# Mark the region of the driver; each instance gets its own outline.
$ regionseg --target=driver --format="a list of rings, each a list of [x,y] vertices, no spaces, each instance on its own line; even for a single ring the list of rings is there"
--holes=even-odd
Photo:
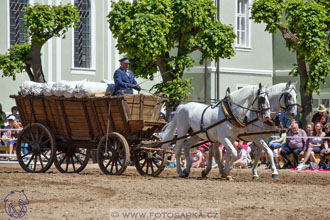
[[[120,68],[117,69],[114,74],[115,88],[114,95],[122,95],[122,90],[126,94],[133,94],[133,90],[132,89],[139,91],[141,90],[141,88],[137,83],[134,77],[133,72],[128,69],[130,64],[129,57],[125,57],[119,60],[120,64]]]

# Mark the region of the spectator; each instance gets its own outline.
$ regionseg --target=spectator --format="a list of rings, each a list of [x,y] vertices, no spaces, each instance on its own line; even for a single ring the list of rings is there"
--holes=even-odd
[[[321,122],[323,126],[327,121],[328,121],[329,117],[327,113],[325,112],[327,111],[324,105],[323,104],[318,107],[318,111],[317,113],[313,115],[312,121],[315,125],[316,122]]]
[[[279,115],[280,124],[282,128],[289,128],[292,123],[292,120],[295,120],[297,124],[299,122],[299,118],[300,114],[299,108],[297,108],[297,115],[294,117],[289,116],[288,113],[285,112],[281,112]]]
[[[233,164],[234,169],[235,167],[246,168],[248,164],[247,163],[247,151],[243,148],[241,144],[236,144],[235,141],[233,145],[237,151],[239,151],[236,161]]]
[[[206,148],[205,150],[204,148],[203,159],[202,167],[204,167],[208,165],[209,151],[210,150]],[[217,168],[218,166],[213,157],[212,162],[212,168]]]
[[[11,109],[11,114],[7,116],[9,117],[13,115],[16,119],[16,120],[20,121],[21,119],[20,120],[20,115],[18,114],[18,110],[17,106],[13,106]]]
[[[324,139],[323,143],[323,147],[325,147],[321,150],[320,155],[320,169],[325,169],[325,156],[330,154],[329,141],[329,139]],[[325,126],[325,130],[326,134],[325,136],[329,138],[330,136],[330,123],[327,123]]]
[[[282,143],[285,142],[286,134],[284,133],[282,133],[279,138],[269,138],[268,143],[269,148],[273,151],[275,163],[277,169],[281,168],[280,167],[279,160],[279,153],[282,146],[283,146]],[[269,162],[269,160],[268,155],[266,153],[266,157]]]
[[[198,168],[202,166],[203,158],[203,154],[201,150],[202,149],[196,149],[198,150],[194,150],[191,154],[191,158],[193,162],[192,164],[192,168]]]
[[[309,157],[310,159],[310,161],[315,163],[315,158],[314,153],[320,153],[321,151],[322,144],[324,135],[326,134],[323,132],[322,131],[322,126],[321,122],[317,122],[314,127],[314,131],[312,132],[309,131],[312,130],[312,123],[309,123],[306,127],[308,137],[309,136],[313,136],[313,137],[308,139],[308,143],[305,148],[303,152],[301,152],[301,153],[305,152],[305,156],[303,160],[298,166],[298,170],[300,170],[304,168],[305,166],[305,161],[306,163]]]
[[[1,138],[3,134],[3,132],[1,130],[5,128],[6,119],[6,115],[5,112],[2,111],[2,106],[0,103],[0,141],[2,142]]]
[[[9,148],[9,154],[13,154],[13,150],[16,145],[17,137],[18,139],[19,130],[9,130],[5,132],[4,136],[8,137],[7,138],[7,145]],[[5,128],[8,129],[20,129],[20,127],[15,117],[16,116],[11,116],[7,118],[9,125]],[[12,159],[11,157],[8,159]]]
[[[286,144],[283,148],[282,146],[281,152],[280,152],[285,163],[283,167],[282,168],[284,169],[293,167],[290,161],[289,156],[292,152],[294,159],[294,167],[296,167],[298,163],[299,157],[300,152],[303,151],[307,143],[306,137],[306,133],[304,130],[300,129],[299,128],[297,123],[295,123],[291,125],[291,129],[288,131],[287,136]]]

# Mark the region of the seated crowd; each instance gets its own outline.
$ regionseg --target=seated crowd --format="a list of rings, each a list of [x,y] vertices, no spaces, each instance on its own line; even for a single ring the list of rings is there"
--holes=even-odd
[[[3,146],[2,147],[0,151],[2,154],[6,152],[10,154],[15,154],[14,149],[16,147],[16,143],[18,136],[19,133],[22,128],[22,125],[20,121],[20,117],[18,113],[18,108],[15,106],[11,108],[11,112],[13,112],[9,115],[7,117],[4,111],[3,113],[2,106],[0,103],[0,146]],[[11,157],[7,158],[2,156],[1,160],[10,160],[14,159]]]

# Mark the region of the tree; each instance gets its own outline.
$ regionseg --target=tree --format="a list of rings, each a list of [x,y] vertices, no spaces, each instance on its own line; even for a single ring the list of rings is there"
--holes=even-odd
[[[120,53],[126,54],[132,58],[132,63],[131,67],[135,74],[142,77],[152,79],[154,74],[159,70],[162,76],[163,82],[154,86],[156,93],[164,93],[165,96],[171,98],[171,102],[167,107],[172,111],[179,104],[179,100],[188,98],[187,88],[191,88],[191,79],[183,79],[183,72],[193,66],[194,61],[190,55],[195,51],[201,51],[201,56],[200,63],[202,64],[204,59],[217,60],[220,58],[230,58],[234,53],[232,45],[236,37],[231,26],[224,25],[219,21],[215,19],[216,11],[213,0],[135,0],[131,3],[123,0],[120,0],[116,3],[112,1],[112,9],[108,15],[108,21],[110,25],[110,29],[118,42],[116,46]]]
[[[296,76],[300,76],[300,85],[301,103],[303,107],[302,118],[303,127],[306,127],[307,123],[311,121],[313,112],[312,99],[312,94],[314,90],[320,95],[320,85],[325,84],[325,80],[330,72],[329,36],[326,36],[330,29],[330,0],[255,0],[252,6],[252,19],[258,23],[262,22],[266,23],[266,31],[273,33],[279,30],[286,42],[286,47],[291,51],[295,52],[297,62],[290,74]]]
[[[54,6],[46,5],[41,5],[36,3],[35,5],[25,8],[25,14],[23,20],[25,29],[31,42],[21,45],[14,45],[9,48],[8,53],[4,55],[0,55],[0,67],[3,71],[3,76],[9,77],[11,76],[15,80],[17,73],[21,73],[25,70],[31,81],[40,82],[45,82],[45,78],[43,73],[41,59],[41,48],[47,41],[53,37],[61,37],[65,38],[65,34],[70,27],[72,27],[74,22],[79,22],[79,15],[76,9],[71,4]]]

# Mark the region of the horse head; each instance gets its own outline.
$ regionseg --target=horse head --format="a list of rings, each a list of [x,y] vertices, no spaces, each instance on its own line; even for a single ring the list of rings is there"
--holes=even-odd
[[[260,120],[264,122],[269,120],[270,118],[270,103],[268,98],[268,94],[266,93],[265,86],[264,88],[260,82],[259,85],[256,98],[254,99],[257,100],[252,103],[254,110],[255,108],[259,119]]]
[[[266,121],[270,119],[270,104],[267,93],[266,92],[264,87],[263,87],[260,82],[259,86],[246,86],[238,90],[237,90],[230,94],[232,104],[237,107],[235,109],[236,115],[240,115],[241,118],[244,118],[248,112],[253,112],[257,114],[258,115],[258,119],[262,121]]]
[[[286,85],[286,87],[284,91],[281,95],[279,99],[280,107],[281,108],[286,112],[289,117],[295,117],[297,114],[297,99],[296,86],[295,88],[296,83],[291,83],[291,79]]]

